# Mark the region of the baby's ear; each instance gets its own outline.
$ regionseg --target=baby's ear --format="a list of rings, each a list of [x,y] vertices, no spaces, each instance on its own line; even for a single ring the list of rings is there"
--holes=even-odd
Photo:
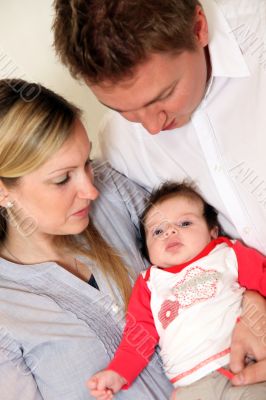
[[[212,239],[216,239],[219,235],[219,228],[220,227],[216,226],[212,228],[210,232],[211,236]]]

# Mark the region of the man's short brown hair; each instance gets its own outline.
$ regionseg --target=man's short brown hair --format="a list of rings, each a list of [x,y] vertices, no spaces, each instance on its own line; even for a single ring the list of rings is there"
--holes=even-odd
[[[166,52],[178,52],[195,49],[195,14],[196,6],[200,4],[198,0],[54,0],[56,15],[53,27],[55,36],[54,45],[63,63],[68,67],[75,78],[84,78],[93,83],[99,83],[105,80],[113,82],[129,77],[132,73],[135,66],[146,60],[151,53]]]

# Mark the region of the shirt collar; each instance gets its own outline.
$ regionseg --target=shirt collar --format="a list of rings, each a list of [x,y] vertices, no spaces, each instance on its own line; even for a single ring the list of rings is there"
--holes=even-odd
[[[208,22],[209,36],[209,49],[212,67],[212,77],[246,77],[250,75],[250,72],[234,35],[232,27],[230,27],[221,10],[214,0],[200,0]]]

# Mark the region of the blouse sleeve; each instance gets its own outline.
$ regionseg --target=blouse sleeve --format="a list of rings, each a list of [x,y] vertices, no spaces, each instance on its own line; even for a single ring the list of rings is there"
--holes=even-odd
[[[1,329],[0,358],[0,387],[1,399],[10,400],[17,400],[22,398],[29,400],[43,400],[31,371],[27,365],[18,346],[13,345],[9,340],[8,336],[4,334],[4,329]]]

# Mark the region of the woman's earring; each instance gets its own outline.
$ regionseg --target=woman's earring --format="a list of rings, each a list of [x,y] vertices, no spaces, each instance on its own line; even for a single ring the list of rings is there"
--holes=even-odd
[[[13,207],[14,203],[12,201],[8,201],[6,205],[7,210],[8,209],[11,209]]]

